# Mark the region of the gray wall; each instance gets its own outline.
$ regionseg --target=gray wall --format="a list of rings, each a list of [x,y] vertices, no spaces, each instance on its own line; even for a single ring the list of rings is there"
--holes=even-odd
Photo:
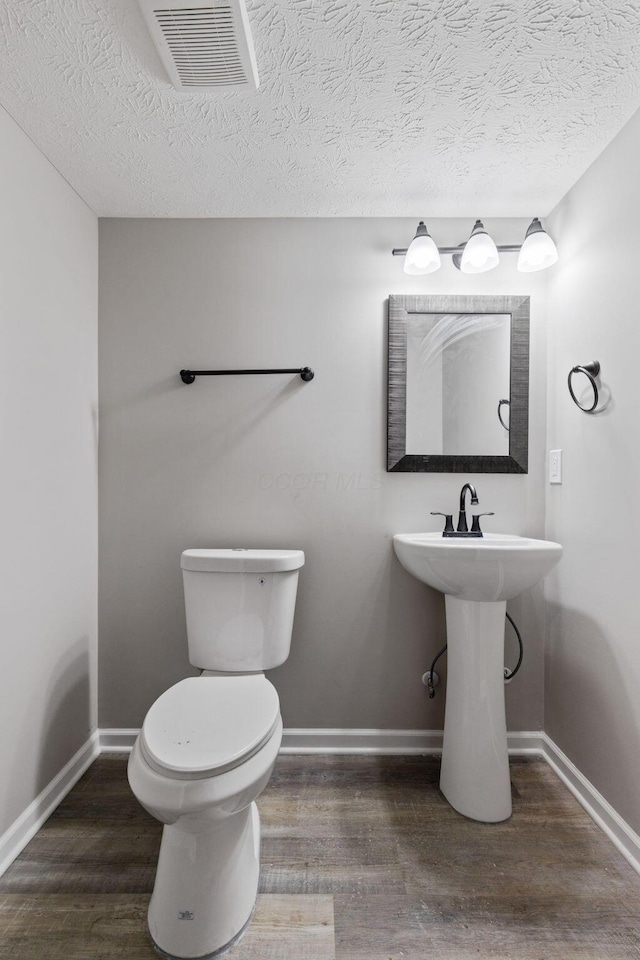
[[[0,475],[0,521],[3,548],[0,555],[2,663],[0,687],[0,835],[7,829],[83,744],[96,725],[97,556],[97,219],[8,115],[0,107],[0,283],[2,310],[0,365],[2,464]]]
[[[637,832],[640,828],[640,643],[637,545],[640,541],[640,517],[637,492],[640,485],[640,439],[638,359],[640,355],[638,228],[640,217],[640,183],[637,172],[640,149],[640,113],[635,116],[557,207],[550,221],[562,255],[561,268],[554,270],[550,290],[549,349],[549,449],[563,448],[563,484],[548,489],[548,536],[565,544],[565,556],[547,584],[549,631],[546,673],[546,730]],[[608,410],[594,417],[580,413],[569,397],[566,380],[572,366],[595,359],[602,363],[602,383],[612,392]]]
[[[444,697],[429,701],[419,678],[445,637],[442,597],[411,578],[395,560],[390,539],[395,532],[439,529],[429,510],[455,509],[462,482],[476,482],[483,510],[496,510],[486,529],[541,536],[544,524],[545,277],[517,274],[514,256],[492,273],[478,277],[461,276],[448,261],[440,272],[425,278],[408,278],[389,250],[410,240],[417,224],[407,220],[102,220],[100,228],[101,543],[100,566],[100,724],[107,727],[138,727],[152,701],[172,683],[189,674],[179,558],[183,548],[213,546],[301,547],[305,552],[290,660],[273,673],[287,727],[440,729]],[[532,294],[531,456],[529,476],[386,474],[386,299],[389,293]],[[513,730],[542,727],[543,592],[538,588],[510,605],[524,632],[528,654],[520,677],[507,688],[509,724]],[[309,385],[294,377],[202,379],[184,387],[177,376],[180,367],[254,367],[309,364],[317,376]],[[469,234],[470,221],[432,221],[428,226],[441,244],[458,243]],[[522,237],[526,221],[487,221],[498,243]],[[517,655],[510,635],[509,658]]]

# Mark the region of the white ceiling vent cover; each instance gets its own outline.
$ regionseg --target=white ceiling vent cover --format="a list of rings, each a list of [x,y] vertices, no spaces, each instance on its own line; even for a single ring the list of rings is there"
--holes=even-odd
[[[138,0],[160,56],[174,86],[178,89],[257,89],[259,83],[255,54],[244,0],[210,0],[200,3],[196,0]]]

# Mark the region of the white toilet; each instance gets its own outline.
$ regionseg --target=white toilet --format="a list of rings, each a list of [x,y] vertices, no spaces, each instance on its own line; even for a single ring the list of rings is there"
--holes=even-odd
[[[204,670],[201,676],[180,681],[160,696],[147,714],[129,760],[128,773],[130,785],[139,802],[164,825],[155,883],[148,914],[148,929],[156,951],[165,958],[208,958],[218,956],[239,938],[251,919],[258,888],[260,831],[256,800],[269,781],[281,743],[282,727],[277,691],[262,673],[286,661],[289,653],[299,569],[304,563],[304,553],[297,550],[186,550],[182,555],[189,655],[191,664]]]

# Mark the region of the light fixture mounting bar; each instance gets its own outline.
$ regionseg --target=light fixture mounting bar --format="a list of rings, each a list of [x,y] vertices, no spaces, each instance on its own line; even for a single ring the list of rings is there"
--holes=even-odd
[[[521,244],[508,244],[506,245],[497,245],[497,250],[502,253],[515,253],[521,250]],[[448,247],[438,247],[438,252],[442,255],[448,255],[461,254],[462,250],[462,246]],[[392,248],[392,256],[405,256],[408,248]]]

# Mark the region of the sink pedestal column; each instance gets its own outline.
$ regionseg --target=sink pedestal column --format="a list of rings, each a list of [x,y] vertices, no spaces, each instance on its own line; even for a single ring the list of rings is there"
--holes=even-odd
[[[447,681],[444,734],[440,787],[446,798],[458,812],[477,821],[496,822],[508,819],[512,811],[506,728],[504,684],[504,642],[506,601],[485,602],[461,600],[446,594],[447,649]]]

